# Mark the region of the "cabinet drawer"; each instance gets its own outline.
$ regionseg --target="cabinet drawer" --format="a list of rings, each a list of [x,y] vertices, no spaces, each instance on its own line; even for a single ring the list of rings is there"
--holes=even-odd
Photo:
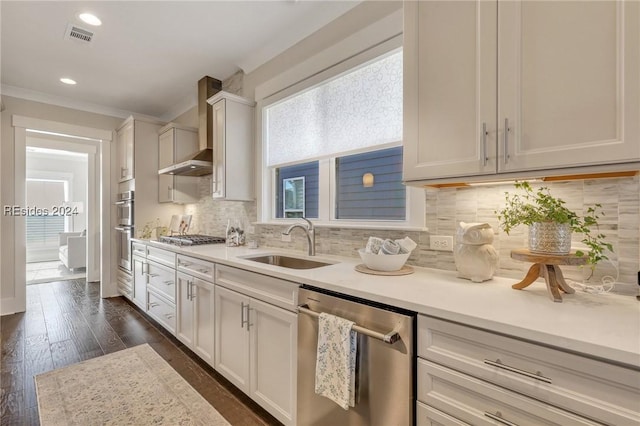
[[[145,244],[136,242],[132,242],[132,255],[136,255],[141,257],[146,258],[147,254],[147,247]]]
[[[448,425],[459,426],[467,426],[467,423],[463,422],[421,402],[416,402],[416,426],[441,426]]]
[[[418,355],[423,358],[548,403],[604,423],[617,425],[638,424],[640,420],[640,371],[605,362],[458,324],[420,315],[418,319]]]
[[[152,291],[148,291],[147,313],[172,333],[175,333],[176,316],[176,310],[175,305],[172,304]]]
[[[494,425],[504,419],[504,424],[527,425],[598,425],[596,423],[584,418],[486,382],[424,360],[418,359],[417,399],[431,406],[460,420],[473,425]]]
[[[176,287],[175,282],[176,278],[175,274],[175,270],[166,266],[158,264],[154,262],[148,262],[147,271],[148,277],[148,281],[147,285],[163,295],[171,302],[175,303],[175,291]]]
[[[152,260],[175,269],[175,264],[176,254],[173,252],[167,250],[161,249],[155,247],[147,246],[147,259]]]
[[[215,283],[266,302],[295,312],[297,307],[298,297],[298,289],[299,285],[296,283],[275,278],[239,269],[222,265],[217,265],[215,273],[216,275]]]
[[[133,279],[131,275],[121,270],[118,271],[117,280],[118,290],[120,294],[121,294],[131,300],[133,296]]]
[[[214,263],[191,257],[178,254],[177,257],[177,270],[210,282],[214,282]]]

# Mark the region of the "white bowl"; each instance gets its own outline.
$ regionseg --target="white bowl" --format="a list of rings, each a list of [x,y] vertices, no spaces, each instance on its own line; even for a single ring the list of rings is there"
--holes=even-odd
[[[408,259],[411,253],[392,255],[384,255],[380,254],[366,253],[366,250],[362,248],[358,250],[360,257],[367,268],[379,271],[396,271],[402,268]]]

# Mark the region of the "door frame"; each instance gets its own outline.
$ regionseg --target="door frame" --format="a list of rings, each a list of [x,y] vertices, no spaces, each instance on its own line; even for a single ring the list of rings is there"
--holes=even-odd
[[[87,218],[87,232],[93,234],[94,243],[87,246],[89,261],[87,269],[87,281],[101,280],[101,297],[109,297],[117,294],[117,287],[111,276],[111,254],[112,250],[111,225],[112,196],[111,181],[111,143],[114,138],[112,131],[29,117],[12,115],[12,124],[14,131],[14,154],[15,158],[14,205],[25,206],[26,161],[27,138],[43,133],[46,137],[66,140],[61,145],[73,143],[77,149],[89,153],[89,177],[93,171],[94,179],[88,183],[88,204],[90,213]],[[2,265],[13,269],[14,285],[14,297],[2,300],[2,314],[26,311],[26,251],[25,218],[21,216],[14,216],[14,265]]]

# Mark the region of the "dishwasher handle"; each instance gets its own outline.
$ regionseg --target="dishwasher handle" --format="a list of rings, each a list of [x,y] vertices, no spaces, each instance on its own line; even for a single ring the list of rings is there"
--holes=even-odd
[[[401,338],[398,332],[394,330],[387,333],[383,333],[359,326],[357,324],[353,324],[352,330],[358,333],[380,340],[388,344],[393,344],[402,339]],[[298,312],[307,314],[313,317],[318,318],[320,313],[314,311],[308,308],[308,305],[299,305],[298,308]]]

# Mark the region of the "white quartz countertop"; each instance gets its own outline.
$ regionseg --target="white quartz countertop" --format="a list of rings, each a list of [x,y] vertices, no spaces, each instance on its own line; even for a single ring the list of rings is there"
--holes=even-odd
[[[264,264],[248,260],[243,257],[278,253],[303,258],[308,257],[301,253],[267,248],[253,249],[220,245],[208,245],[189,247],[178,247],[152,241],[137,240],[152,245],[210,261],[358,297],[400,307],[420,313],[537,342],[543,344],[624,364],[640,369],[640,302],[635,297],[610,294],[594,295],[580,292],[570,295],[563,295],[563,303],[552,303],[543,282],[535,283],[523,290],[514,290],[510,287],[516,280],[498,277],[483,283],[474,283],[456,277],[455,272],[416,267],[413,274],[401,276],[379,276],[359,273],[353,269],[361,259],[319,255],[312,259],[334,263],[317,269],[297,270]]]

